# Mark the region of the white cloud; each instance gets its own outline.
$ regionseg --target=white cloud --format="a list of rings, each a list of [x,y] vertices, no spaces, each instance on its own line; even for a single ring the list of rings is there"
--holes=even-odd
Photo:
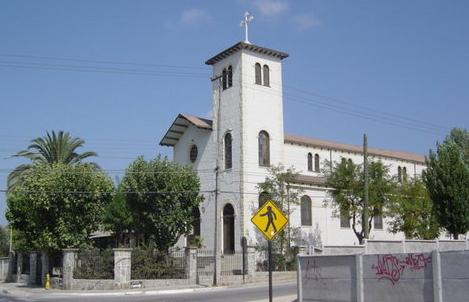
[[[295,29],[299,31],[303,31],[320,25],[319,21],[314,15],[310,14],[305,14],[301,15],[297,15],[292,18],[293,26],[294,24]]]
[[[180,20],[180,23],[184,25],[196,25],[202,22],[209,20],[209,16],[207,12],[201,9],[196,8],[192,8],[186,10],[182,12]]]
[[[282,13],[288,10],[289,7],[287,2],[275,0],[255,0],[254,5],[259,11],[262,15],[271,16],[277,15]]]

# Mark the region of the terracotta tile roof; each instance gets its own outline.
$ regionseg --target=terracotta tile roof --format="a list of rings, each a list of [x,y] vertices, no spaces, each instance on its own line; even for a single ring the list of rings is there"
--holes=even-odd
[[[186,114],[180,114],[179,116],[187,120],[195,126],[199,128],[205,129],[212,130],[212,120],[207,119],[199,117],[193,116]]]
[[[174,146],[187,128],[189,124],[196,126],[198,128],[208,130],[212,130],[212,120],[186,114],[179,114],[174,121],[160,142],[160,145]],[[285,134],[284,139],[285,143],[302,145],[355,153],[362,154],[362,146],[353,145],[334,142],[296,135]],[[387,150],[375,148],[369,148],[368,150],[370,155],[403,160],[420,164],[424,164],[425,160],[424,156],[407,152]]]
[[[211,58],[206,61],[205,64],[212,65],[220,61],[238,51],[245,49],[255,52],[268,55],[282,59],[283,59],[289,56],[287,53],[255,45],[248,43],[244,42],[240,42],[223,51]]]
[[[161,140],[159,144],[166,146],[174,146],[179,140],[182,136],[190,124],[200,129],[212,130],[212,120],[207,119],[186,114],[179,114],[174,121]]]
[[[296,176],[295,182],[299,184],[316,185],[320,186],[324,186],[327,178],[323,176],[316,176],[304,175],[300,174]]]
[[[308,137],[286,134],[285,133],[284,139],[285,143],[302,145],[348,152],[361,154],[363,150],[361,146],[345,144],[317,139]],[[387,150],[375,148],[369,148],[368,151],[370,155],[391,158],[395,159],[408,161],[420,164],[424,164],[425,160],[424,156],[412,153],[407,152]]]

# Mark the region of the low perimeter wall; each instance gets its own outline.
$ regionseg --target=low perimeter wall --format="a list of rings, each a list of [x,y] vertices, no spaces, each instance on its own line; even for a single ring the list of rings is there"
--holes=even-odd
[[[9,258],[7,257],[0,257],[0,281],[4,281],[6,280],[8,276],[9,266]]]
[[[469,251],[452,251],[444,252],[435,251],[419,253],[404,253],[332,256],[298,256],[298,301],[355,301],[359,302],[378,301],[406,301],[467,302],[469,295]]]
[[[318,254],[327,255],[344,255],[359,254],[396,253],[411,253],[432,252],[433,250],[446,251],[469,250],[469,240],[377,240],[367,239],[363,245],[349,246],[323,246]]]

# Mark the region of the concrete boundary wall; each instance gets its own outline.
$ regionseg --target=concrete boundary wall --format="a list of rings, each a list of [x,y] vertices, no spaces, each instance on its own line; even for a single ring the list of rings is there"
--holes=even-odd
[[[469,250],[469,240],[365,240],[364,245],[348,246],[323,246],[320,253],[315,254],[330,255],[344,255],[357,254],[396,253],[407,253],[430,252],[434,250],[445,251],[450,251]]]
[[[1,257],[0,260],[0,281],[4,281],[7,279],[9,270],[9,258],[7,257]]]
[[[469,251],[449,251],[441,252],[436,250],[432,252],[344,255],[298,256],[298,301],[355,301],[359,302],[378,301],[412,301],[459,302],[468,301],[469,293]]]

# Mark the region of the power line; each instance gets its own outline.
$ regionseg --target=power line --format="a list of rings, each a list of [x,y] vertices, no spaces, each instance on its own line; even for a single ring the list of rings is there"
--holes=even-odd
[[[379,112],[368,107],[352,104],[352,103],[318,94],[293,87],[292,89],[299,91],[304,95],[306,94],[308,97],[289,94],[287,100],[310,105],[336,112],[373,121],[379,123],[384,123],[393,126],[434,134],[440,134],[447,133],[449,129],[444,129],[435,124],[406,117],[401,116],[393,113],[387,113]],[[24,68],[41,69],[67,71],[92,72],[98,72],[124,74],[183,77],[205,77],[205,75],[194,73],[166,71],[145,70],[137,69],[129,69],[89,66],[61,64],[46,64],[30,62],[18,62],[0,61],[0,66]],[[368,112],[361,111],[354,108],[348,108],[341,105],[331,104],[311,97],[314,96],[360,108]],[[276,95],[281,95],[281,90],[276,90],[272,86],[270,94]],[[246,86],[249,89],[259,90],[259,88]],[[244,74],[242,76],[252,77],[252,75]]]
[[[184,69],[192,69],[209,70],[209,68],[205,67],[198,66],[178,65],[159,64],[151,63],[145,63],[127,62],[119,61],[97,60],[71,58],[57,57],[47,56],[27,55],[9,54],[0,54],[0,56],[4,57],[25,58],[41,59],[45,60],[64,61],[88,63],[107,64],[126,65],[148,67],[148,66],[155,67],[173,68]]]
[[[288,96],[285,100],[289,100],[295,102],[299,102],[344,114],[353,116],[374,121],[379,123],[383,123],[394,126],[428,133],[437,134],[447,133],[447,130],[439,129],[439,130],[431,128],[427,126],[421,125],[414,125],[409,122],[405,122],[397,120],[391,117],[385,117],[373,115],[356,110],[336,105],[326,103],[312,98],[308,98],[300,96],[287,94]],[[279,96],[282,94],[274,90],[271,92],[259,88],[253,87],[246,85],[245,88],[257,91],[261,91],[268,94],[275,96]]]
[[[177,72],[167,71],[143,70],[133,69],[111,68],[107,68],[92,66],[64,65],[66,64],[46,64],[22,62],[12,62],[0,61],[0,67],[27,69],[47,70],[58,71],[80,72],[93,73],[121,74],[132,75],[140,75],[162,77],[194,78],[207,78],[210,76],[200,73]]]

